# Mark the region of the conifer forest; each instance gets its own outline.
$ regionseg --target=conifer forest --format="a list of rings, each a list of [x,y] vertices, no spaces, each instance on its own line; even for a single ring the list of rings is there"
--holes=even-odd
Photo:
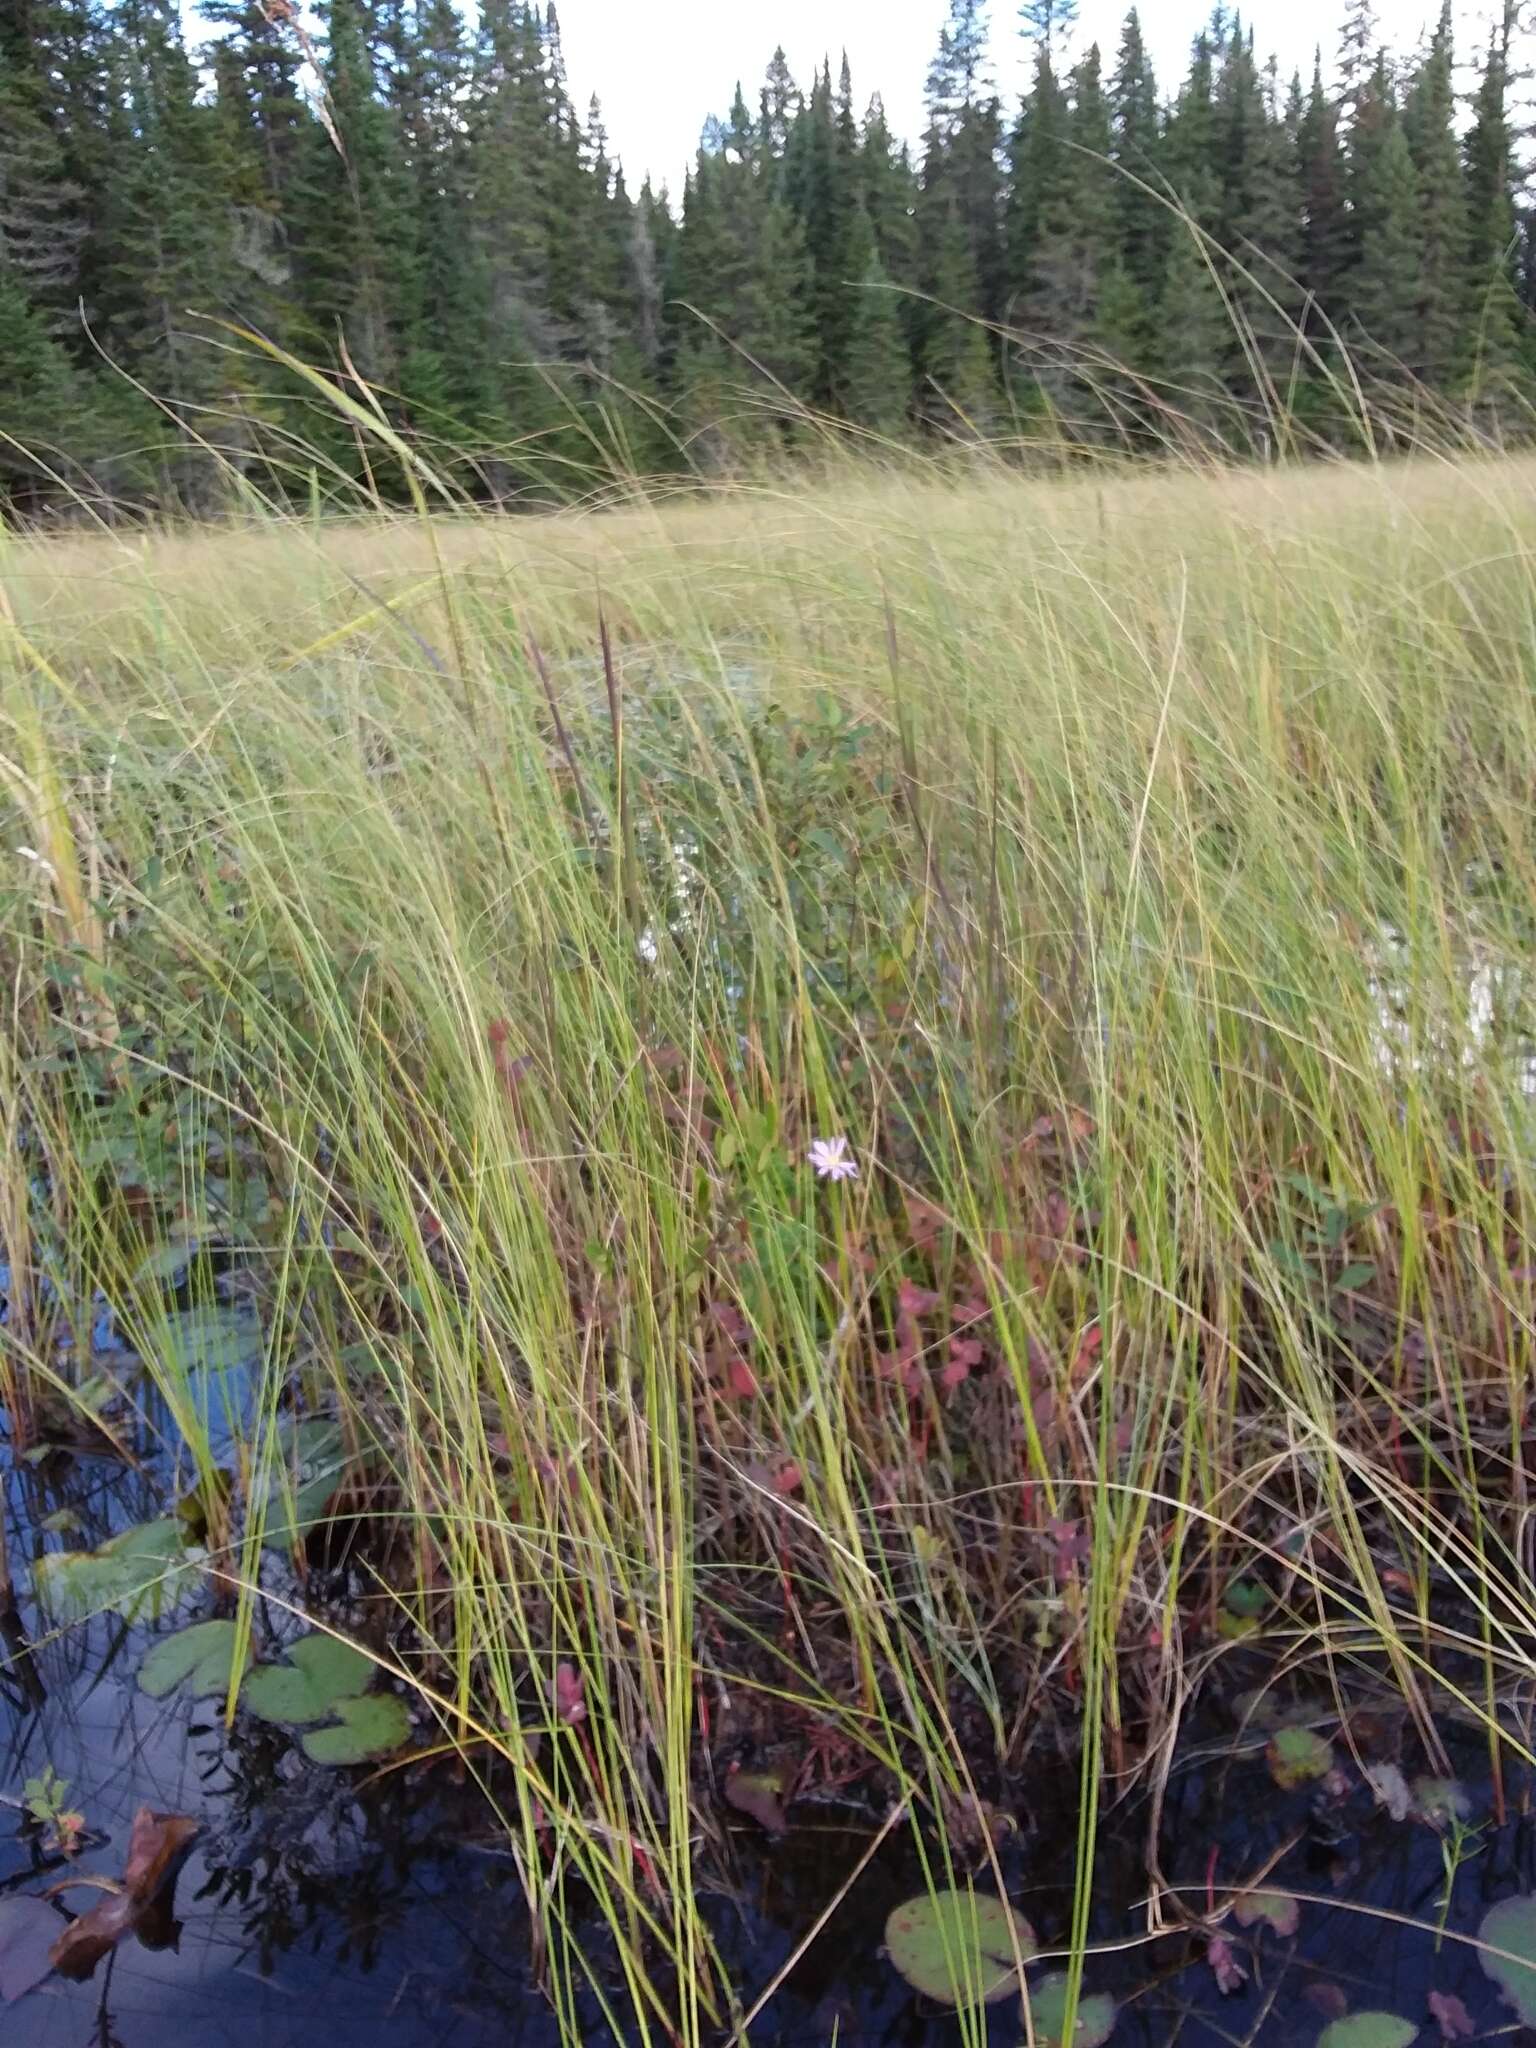
[[[926,85],[926,128],[912,143],[892,133],[877,89],[835,60],[797,80],[780,51],[704,128],[680,193],[633,181],[610,148],[599,102],[573,103],[554,4],[488,0],[474,17],[449,0],[199,0],[0,0],[0,492],[23,515],[69,504],[213,510],[241,476],[293,497],[368,478],[355,432],[297,366],[338,378],[442,459],[466,493],[495,503],[562,493],[603,472],[717,471],[832,421],[879,441],[959,437],[1138,451],[1176,439],[1222,452],[1346,446],[1361,435],[1359,389],[1376,392],[1389,437],[1448,417],[1502,441],[1521,434],[1536,357],[1527,316],[1536,295],[1536,239],[1520,150],[1521,31],[1512,3],[1480,48],[1457,48],[1450,7],[1407,48],[1390,48],[1368,0],[1350,0],[1334,48],[1292,77],[1265,58],[1264,29],[1220,7],[1193,35],[1183,77],[1156,76],[1134,9],[1111,47],[1087,41],[1070,0],[1032,0],[989,23],[985,0],[949,0]],[[1027,38],[1029,90],[1016,105],[995,87],[1002,38]]]

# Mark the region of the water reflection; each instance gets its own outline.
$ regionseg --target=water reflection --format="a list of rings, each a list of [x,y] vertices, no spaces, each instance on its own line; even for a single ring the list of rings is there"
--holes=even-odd
[[[0,1791],[12,1798],[46,1763],[66,1779],[92,1833],[77,1869],[115,1876],[138,1805],[195,1816],[203,1831],[179,1884],[180,1949],[120,1947],[109,1983],[49,1983],[0,2015],[5,2039],[44,2048],[219,2048],[238,2038],[273,2048],[467,2048],[482,2041],[552,2048],[562,2035],[529,1961],[527,1905],[506,1845],[480,1793],[445,1765],[416,1765],[375,1778],[311,1765],[288,1733],[242,1717],[227,1731],[212,1705],[149,1701],[135,1685],[148,1630],[111,1617],[50,1634],[28,1597],[25,1572],[50,1518],[71,1516],[70,1544],[88,1545],[162,1507],[151,1477],[106,1460],[72,1455],[4,1468],[7,1540],[19,1587],[0,1650]],[[1310,2047],[1332,2014],[1375,2005],[1431,2029],[1429,1994],[1460,1998],[1480,2032],[1508,2031],[1510,2016],[1466,1941],[1494,1899],[1536,1888],[1536,1848],[1522,1777],[1505,1780],[1506,1816],[1495,1822],[1485,1743],[1449,1718],[1441,1730],[1468,1793],[1474,1830],[1448,1876],[1446,1843],[1425,1821],[1392,1819],[1339,1742],[1337,1781],[1282,1793],[1224,1697],[1259,1673],[1258,1652],[1241,1652],[1215,1680],[1169,1776],[1156,1854],[1193,1914],[1252,1872],[1311,1896],[1294,1940],[1231,1930],[1247,1982],[1224,1999],[1195,1928],[1145,1935],[1151,1808],[1144,1792],[1108,1813],[1101,1833],[1086,1985],[1118,2000],[1115,2048]],[[789,1969],[750,2032],[754,2047],[951,2048],[963,2037],[955,2018],[923,2009],[880,1952],[886,1914],[922,1884],[921,1868],[899,1838],[841,1895],[870,1838],[863,1824],[806,1810],[780,1843],[742,1823],[721,1866],[704,1873],[702,1905],[747,2006]],[[1007,1888],[1047,1949],[1066,1945],[1071,1923],[1076,1769],[1060,1760],[1028,1768],[1000,1794],[1022,1823],[1001,1852]],[[35,1839],[0,1822],[0,1891],[41,1891],[51,1876]],[[1410,1773],[1424,1766],[1404,1718],[1379,1702],[1364,1741]],[[616,2013],[626,2010],[608,1943],[594,1925],[587,1960]],[[596,1996],[578,1993],[575,2040],[613,2042]],[[1022,2035],[1017,2009],[1005,2004],[986,2015],[986,2039],[1014,2045]],[[790,1969],[807,1931],[829,1913],[820,1935]]]

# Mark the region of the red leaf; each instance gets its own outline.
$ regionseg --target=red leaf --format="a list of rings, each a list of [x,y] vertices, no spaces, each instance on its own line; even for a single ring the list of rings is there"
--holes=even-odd
[[[1214,1974],[1218,1990],[1225,1997],[1239,1990],[1247,1979],[1247,1971],[1239,1960],[1231,1943],[1225,1936],[1217,1935],[1210,1940],[1207,1949],[1207,1961]]]
[[[708,1314],[722,1335],[734,1343],[744,1345],[750,1336],[749,1327],[745,1316],[736,1304],[725,1300],[711,1300],[707,1305]]]
[[[1476,2032],[1476,2027],[1462,2000],[1456,1995],[1430,1991],[1427,2002],[1431,2016],[1438,2024],[1442,2040],[1446,2042],[1472,2038]]]
[[[935,1291],[918,1287],[911,1281],[904,1278],[898,1286],[898,1307],[902,1316],[920,1316],[931,1312],[939,1306],[941,1296]]]
[[[1304,1995],[1308,2003],[1327,2020],[1335,2020],[1345,2017],[1349,2010],[1348,1999],[1340,1987],[1330,1982],[1318,1981],[1304,1987]]]
[[[1091,1536],[1081,1523],[1054,1519],[1047,1526],[1047,1534],[1054,1547],[1054,1574],[1059,1581],[1070,1576],[1075,1566],[1088,1560],[1092,1553]]]
[[[760,1391],[758,1382],[750,1366],[744,1358],[736,1355],[729,1363],[726,1375],[726,1390],[732,1398],[745,1400],[755,1398]]]
[[[798,1464],[787,1459],[774,1469],[769,1480],[770,1489],[780,1498],[787,1498],[799,1490],[803,1483],[803,1474]]]
[[[905,1202],[909,1233],[914,1248],[921,1250],[932,1249],[948,1220],[946,1212],[926,1198],[907,1195]]]
[[[584,1681],[579,1671],[570,1662],[562,1661],[557,1665],[554,1692],[555,1709],[559,1720],[568,1726],[574,1726],[587,1720],[587,1708],[584,1695]]]

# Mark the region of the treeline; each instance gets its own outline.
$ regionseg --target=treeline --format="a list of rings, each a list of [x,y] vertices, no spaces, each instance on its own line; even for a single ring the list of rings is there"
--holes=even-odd
[[[1110,53],[1075,36],[1074,0],[1024,0],[1018,28],[1032,46],[1029,91],[1015,110],[995,90],[983,0],[952,0],[927,84],[927,126],[915,153],[891,132],[878,97],[860,105],[846,64],[798,84],[777,54],[759,91],[709,123],[680,201],[625,180],[594,101],[583,117],[571,102],[554,5],[486,0],[472,25],[451,0],[324,0],[315,39],[287,0],[201,0],[202,30],[190,32],[177,0],[0,0],[0,491],[23,512],[69,498],[211,509],[241,476],[297,493],[372,478],[371,434],[308,384],[293,362],[317,365],[476,492],[501,499],[603,470],[716,466],[794,437],[796,407],[880,437],[995,435],[1135,448],[1181,434],[1233,447],[1347,440],[1359,433],[1362,381],[1401,419],[1456,417],[1497,435],[1522,431],[1535,364],[1536,239],[1513,147],[1514,12],[1462,69],[1448,11],[1412,54],[1385,48],[1367,0],[1349,0],[1336,61],[1287,80],[1257,56],[1253,31],[1218,7],[1171,93],[1156,80],[1134,10]]]

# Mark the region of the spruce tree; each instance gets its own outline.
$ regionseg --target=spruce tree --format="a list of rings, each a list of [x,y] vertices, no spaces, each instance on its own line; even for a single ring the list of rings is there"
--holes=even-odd
[[[1513,19],[1512,0],[1507,0],[1504,21],[1491,38],[1473,108],[1473,119],[1463,141],[1467,213],[1467,271],[1471,297],[1464,372],[1472,401],[1502,418],[1505,398],[1522,380],[1522,316],[1515,284],[1516,228],[1509,107],[1509,48]]]
[[[1357,96],[1357,112],[1349,137],[1348,176],[1357,260],[1347,285],[1352,321],[1394,365],[1407,363],[1417,348],[1418,293],[1422,248],[1419,229],[1417,181],[1403,123],[1396,107],[1391,75],[1384,54]]]
[[[1404,109],[1404,125],[1416,176],[1417,225],[1420,243],[1416,298],[1416,342],[1410,359],[1415,372],[1436,390],[1447,390],[1465,353],[1465,326],[1469,299],[1463,184],[1456,137],[1453,77],[1453,32],[1450,0],[1445,1],[1434,36],[1412,80]]]
[[[881,263],[871,222],[861,206],[856,217],[852,254],[858,266],[859,286],[854,302],[846,365],[839,395],[841,406],[848,419],[886,436],[898,435],[906,426],[912,395],[911,358],[900,304]]]
[[[1149,304],[1159,292],[1168,244],[1170,219],[1162,194],[1162,127],[1153,66],[1145,47],[1138,12],[1133,8],[1125,18],[1116,64],[1108,92],[1113,160],[1120,174],[1112,183],[1112,210],[1119,257],[1126,272]]]

